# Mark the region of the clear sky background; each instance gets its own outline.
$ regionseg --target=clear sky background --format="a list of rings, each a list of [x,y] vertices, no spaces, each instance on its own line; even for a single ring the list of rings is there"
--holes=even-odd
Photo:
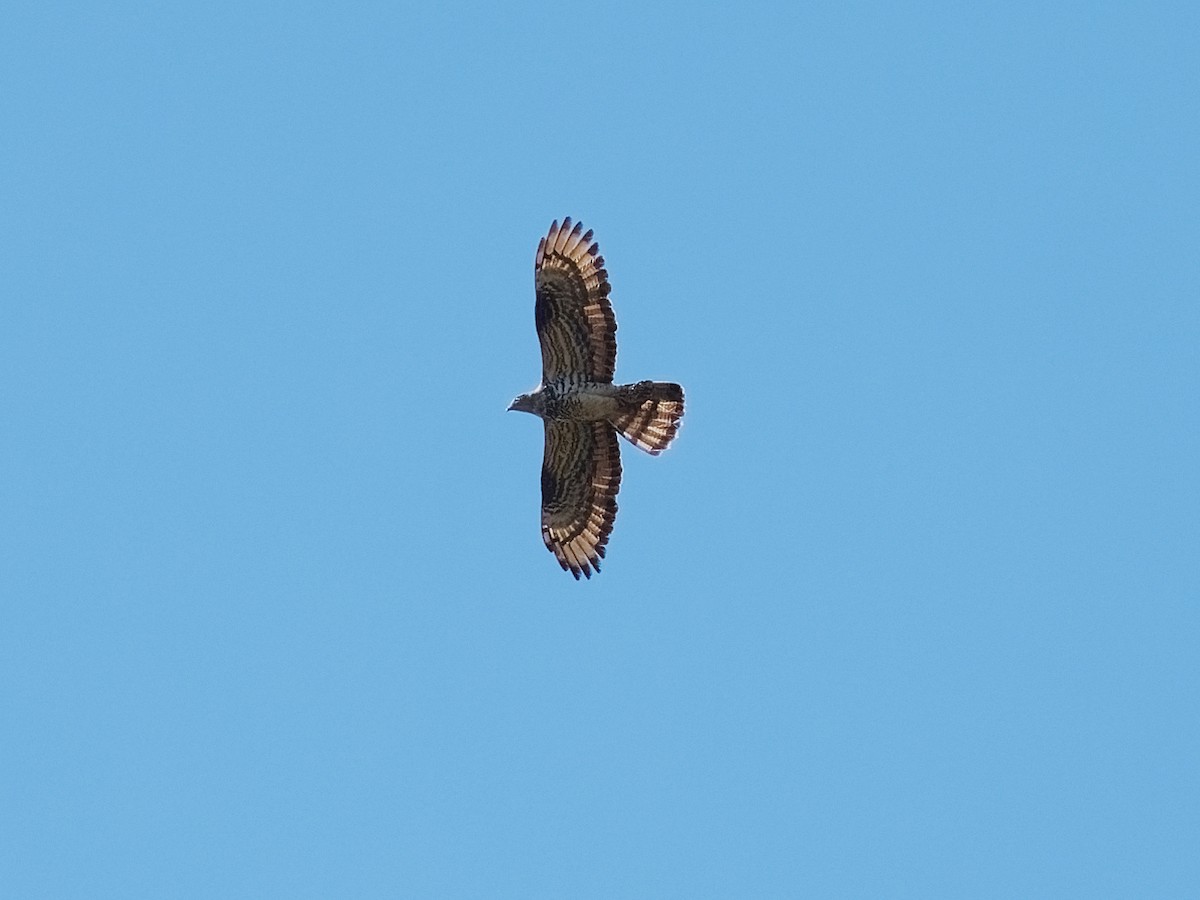
[[[1194,3],[702,4],[306,4],[222,2],[6,5],[0,44],[0,895],[17,898],[598,897],[1195,897],[1200,889],[1200,216],[1200,9]],[[542,547],[538,526],[541,425],[505,406],[539,380],[531,272],[538,236],[565,214],[597,230],[621,328],[618,379],[675,379],[687,387],[687,418],[674,448],[655,460],[625,445],[621,510],[602,575],[577,584]]]

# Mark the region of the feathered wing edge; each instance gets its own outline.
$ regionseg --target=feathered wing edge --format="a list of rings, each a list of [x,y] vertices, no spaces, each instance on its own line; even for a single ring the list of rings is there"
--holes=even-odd
[[[616,362],[616,322],[609,298],[610,288],[604,260],[591,230],[583,231],[583,225],[566,216],[560,228],[557,219],[553,222],[546,236],[540,240],[535,259],[535,320],[543,355],[543,376],[546,381],[565,374],[581,374],[593,381],[611,382]]]
[[[617,513],[617,498],[622,472],[616,432],[608,423],[547,422],[545,454],[542,477],[542,533],[544,542],[564,570],[570,571],[577,580],[582,576],[590,579],[593,570],[598,572]]]

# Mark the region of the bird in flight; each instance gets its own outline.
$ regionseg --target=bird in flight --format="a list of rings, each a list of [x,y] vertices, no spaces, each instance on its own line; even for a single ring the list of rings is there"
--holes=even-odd
[[[544,422],[545,442],[542,475],[541,529],[544,542],[564,569],[577,579],[598,572],[617,513],[617,498],[622,473],[617,433],[653,456],[665,450],[677,433],[684,410],[683,388],[676,383],[648,381],[621,385],[613,384],[616,353],[616,322],[609,298],[610,284],[593,232],[567,217],[560,226],[556,220],[539,243],[535,261],[535,319],[544,367],[540,387],[513,400],[508,409],[537,414]]]

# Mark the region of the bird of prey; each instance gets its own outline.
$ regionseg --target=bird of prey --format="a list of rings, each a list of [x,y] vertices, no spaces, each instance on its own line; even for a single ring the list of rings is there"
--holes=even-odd
[[[542,476],[541,528],[543,540],[563,568],[578,579],[598,571],[616,515],[621,469],[617,433],[653,456],[663,452],[675,437],[684,411],[684,393],[679,384],[650,381],[621,385],[613,384],[616,353],[616,322],[609,298],[610,284],[592,231],[566,217],[560,227],[556,220],[539,243],[535,261],[535,322],[542,353],[542,382],[536,390],[515,398],[508,409],[532,413],[544,420],[545,442]]]

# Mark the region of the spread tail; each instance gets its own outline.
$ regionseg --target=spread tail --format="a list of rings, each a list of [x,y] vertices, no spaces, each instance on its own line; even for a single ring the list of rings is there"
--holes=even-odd
[[[641,449],[653,455],[657,455],[667,448],[677,433],[684,410],[684,398],[682,386],[672,383],[644,381],[624,387],[620,398],[622,411],[610,417],[610,421],[622,436]]]

